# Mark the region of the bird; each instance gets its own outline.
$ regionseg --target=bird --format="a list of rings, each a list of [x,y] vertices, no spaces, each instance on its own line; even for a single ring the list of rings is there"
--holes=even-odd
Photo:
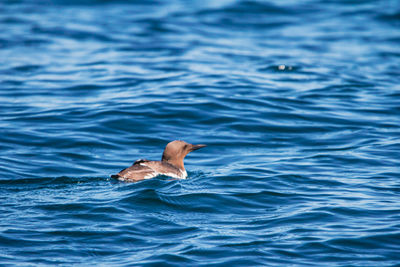
[[[207,146],[203,144],[194,145],[181,140],[175,140],[167,144],[162,155],[161,161],[153,161],[142,159],[137,160],[129,167],[122,170],[117,174],[110,176],[113,178],[123,181],[135,182],[153,178],[159,175],[163,175],[180,179],[187,179],[187,173],[185,169],[183,160],[188,153]]]

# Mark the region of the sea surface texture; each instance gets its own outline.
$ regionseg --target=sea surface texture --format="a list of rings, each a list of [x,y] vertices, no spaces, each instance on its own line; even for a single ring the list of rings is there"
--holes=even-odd
[[[0,6],[0,265],[123,266],[400,266],[400,2],[396,0],[336,1],[307,0],[265,1],[177,1],[36,0],[14,1],[2,0]],[[189,179],[177,180],[165,176],[134,183],[116,181],[109,177],[141,158],[159,160],[166,143],[178,139],[209,146],[188,155],[185,161]]]

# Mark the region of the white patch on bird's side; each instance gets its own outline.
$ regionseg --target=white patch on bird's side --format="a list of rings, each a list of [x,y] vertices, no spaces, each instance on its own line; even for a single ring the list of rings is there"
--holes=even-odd
[[[144,175],[144,179],[149,179],[153,178],[159,174],[157,173],[152,173],[150,174],[149,174],[145,176]]]
[[[178,175],[175,173],[161,173],[159,174],[174,178],[181,179],[185,179],[185,177]]]
[[[182,179],[186,179],[187,178],[187,174],[186,170],[182,170],[184,171],[180,170],[182,174]]]
[[[179,170],[181,174],[180,175],[176,173],[162,173],[162,175],[168,176],[174,178],[181,179],[185,179],[187,178],[187,174],[186,170]]]

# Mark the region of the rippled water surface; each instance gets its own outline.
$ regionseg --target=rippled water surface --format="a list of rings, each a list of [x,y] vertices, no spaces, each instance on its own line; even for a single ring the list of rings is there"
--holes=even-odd
[[[229,1],[9,1],[0,2],[0,265],[89,265],[122,266],[126,265],[249,266],[263,265],[366,266],[399,266],[400,255],[400,3],[394,0],[346,1]],[[158,160],[166,144],[176,138],[192,143],[206,143],[208,147],[189,154],[185,162],[189,177],[185,181],[160,177],[136,183],[117,182],[108,177],[142,158]]]

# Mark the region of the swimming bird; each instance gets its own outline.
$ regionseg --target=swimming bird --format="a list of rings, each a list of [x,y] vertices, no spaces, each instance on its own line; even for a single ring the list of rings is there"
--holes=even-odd
[[[183,160],[188,153],[206,146],[207,145],[201,144],[193,145],[180,140],[176,140],[167,144],[162,155],[161,161],[152,161],[144,159],[140,159],[134,162],[133,165],[120,171],[117,175],[111,175],[111,177],[124,181],[130,181],[134,182],[155,177],[159,175],[164,175],[180,179],[186,179],[187,173],[185,169]]]

